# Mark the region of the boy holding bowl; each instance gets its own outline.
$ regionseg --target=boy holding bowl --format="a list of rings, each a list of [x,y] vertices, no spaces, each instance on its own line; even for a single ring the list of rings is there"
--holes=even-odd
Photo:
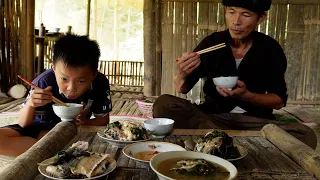
[[[58,123],[62,120],[53,112],[52,105],[52,98],[53,96],[66,103],[82,103],[85,107],[75,119],[76,125],[89,125],[104,126],[109,123],[109,113],[112,109],[110,94],[109,80],[97,70],[100,53],[99,45],[94,41],[90,40],[87,36],[81,36],[69,34],[60,38],[54,46],[54,55],[52,64],[52,68],[39,75],[32,83],[40,88],[31,89],[22,109],[20,110],[18,118],[18,124],[11,125],[0,128],[0,154],[11,156],[18,156],[27,150],[40,139]],[[94,118],[89,119],[93,112]]]

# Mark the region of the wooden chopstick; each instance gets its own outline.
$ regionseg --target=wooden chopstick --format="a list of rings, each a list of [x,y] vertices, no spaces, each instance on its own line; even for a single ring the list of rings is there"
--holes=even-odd
[[[226,47],[225,43],[222,43],[217,45],[201,50],[196,53],[201,54],[216,50],[221,48]]]
[[[37,88],[42,89],[40,88],[34,84],[23,77],[19,75],[18,76],[18,77],[29,85],[34,88]],[[70,106],[60,100],[53,96],[53,101],[57,104],[62,105],[68,107]]]
[[[210,47],[196,52],[196,53],[200,55],[201,54],[202,54],[212,51],[225,47],[226,47],[225,43],[223,43],[213,46]],[[179,57],[178,59],[177,57],[176,62],[179,61]]]

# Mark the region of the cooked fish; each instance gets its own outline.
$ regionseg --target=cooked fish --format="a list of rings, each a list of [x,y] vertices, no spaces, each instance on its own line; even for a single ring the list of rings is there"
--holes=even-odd
[[[228,136],[227,132],[215,130],[213,131],[208,133],[204,136],[199,139],[195,145],[194,150],[194,151],[209,154],[215,155],[223,158],[228,159],[236,158],[240,156],[240,152],[238,150],[236,146],[234,146],[232,137]]]
[[[141,123],[130,121],[118,121],[108,124],[104,132],[106,137],[110,139],[112,139],[124,141],[130,141],[147,139],[149,135],[149,132],[145,129]]]
[[[52,176],[58,178],[64,178],[68,177],[71,173],[70,168],[69,169],[68,165],[58,165],[56,166],[50,165],[46,167],[46,172]]]
[[[90,178],[103,173],[106,169],[107,166],[109,165],[110,157],[109,155],[105,154],[92,153],[90,156],[86,157],[85,156],[79,157],[77,162],[72,166],[70,166],[71,172],[74,174],[81,174],[85,175],[89,178]]]
[[[177,162],[177,166],[180,166],[177,168],[172,168],[171,170],[175,171],[182,174],[188,174],[203,175],[207,175],[211,174],[216,171],[216,166],[213,164],[203,159],[185,159],[187,160],[182,160]]]

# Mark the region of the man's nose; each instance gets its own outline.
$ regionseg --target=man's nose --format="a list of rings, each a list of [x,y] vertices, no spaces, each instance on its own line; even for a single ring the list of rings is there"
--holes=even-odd
[[[236,14],[233,19],[233,25],[239,26],[241,23],[240,15],[238,14]]]

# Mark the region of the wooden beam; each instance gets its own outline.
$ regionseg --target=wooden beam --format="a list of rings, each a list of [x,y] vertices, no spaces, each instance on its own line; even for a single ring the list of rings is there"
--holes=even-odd
[[[173,129],[171,135],[205,135],[207,133],[212,131],[212,129]],[[230,136],[238,136],[255,137],[259,136],[258,137],[262,136],[261,131],[256,131],[238,130],[222,130],[224,131]]]
[[[273,124],[268,124],[263,127],[261,131],[262,131],[262,135],[283,152],[307,171],[312,174],[314,174],[317,179],[319,179],[320,177],[320,157],[319,153],[293,136],[283,130],[277,126]]]
[[[300,105],[320,105],[320,101],[288,101],[287,104]]]
[[[286,4],[303,5],[316,5],[320,4],[320,1],[318,0],[273,0],[272,3],[273,4]],[[162,2],[199,2],[216,3],[220,3],[223,1],[221,0],[162,0]]]
[[[90,30],[90,19],[91,5],[91,0],[88,0],[87,7],[87,36],[89,36]]]
[[[35,75],[34,72],[34,61],[35,55],[34,57],[35,51],[34,53],[35,39],[34,31],[35,11],[35,0],[26,0],[27,2],[27,15],[26,42],[25,40],[26,48],[26,60],[27,74],[26,78],[29,80],[33,80]]]
[[[155,95],[155,67],[156,41],[156,32],[154,29],[156,26],[156,7],[155,9],[156,0],[145,0],[144,3],[143,17],[144,21],[143,30],[144,28],[144,94],[147,96]]]
[[[162,69],[162,48],[161,33],[162,29],[161,22],[161,12],[162,8],[161,3],[162,5],[161,0],[156,0],[156,25],[155,23],[156,31],[156,48],[155,67],[155,94],[153,95],[161,95],[161,87]]]

